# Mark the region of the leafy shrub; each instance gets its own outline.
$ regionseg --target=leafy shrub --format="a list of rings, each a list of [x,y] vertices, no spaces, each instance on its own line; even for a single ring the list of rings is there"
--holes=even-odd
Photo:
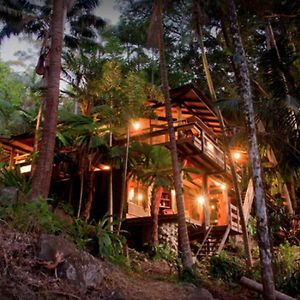
[[[6,219],[10,223],[18,230],[22,232],[44,232],[51,233],[55,234],[61,231],[64,226],[65,226],[63,222],[58,219],[49,209],[48,204],[46,200],[42,198],[38,198],[35,202],[23,202],[15,204],[11,204],[4,207],[2,207],[2,217]]]
[[[243,268],[240,263],[235,257],[231,257],[227,255],[224,251],[222,251],[219,256],[212,256],[211,259],[211,266],[210,271],[213,277],[222,279],[224,281],[230,283],[236,282],[240,280],[241,276],[243,276],[244,272]]]
[[[124,248],[126,241],[125,237],[121,235],[118,235],[116,231],[110,229],[115,227],[120,222],[116,219],[111,225],[109,221],[110,219],[109,215],[106,214],[98,223],[96,226],[96,233],[98,244],[99,251],[99,255],[103,258],[109,259],[111,261],[122,264],[125,263]]]
[[[89,242],[91,242],[92,238],[91,237],[91,228],[90,230],[91,225],[87,224],[86,222],[79,218],[75,218],[71,227],[70,232],[69,232],[72,237],[74,242],[77,246],[78,248],[82,250],[86,250]]]
[[[159,244],[159,245],[152,247],[152,248],[149,254],[151,259],[159,259],[164,260],[172,267],[176,268],[177,270],[181,270],[182,268],[182,266],[181,261],[176,251],[173,249],[167,244]]]
[[[296,298],[300,298],[300,246],[292,245],[292,247],[289,243],[285,243],[280,245],[277,250],[274,254],[274,265],[275,281],[277,289],[278,289],[287,294]]]
[[[0,182],[6,187],[14,187],[16,188],[18,192],[22,193],[22,195],[26,196],[29,192],[31,188],[31,183],[29,179],[20,172],[20,169],[21,168],[17,167],[13,169],[1,168],[0,171]]]

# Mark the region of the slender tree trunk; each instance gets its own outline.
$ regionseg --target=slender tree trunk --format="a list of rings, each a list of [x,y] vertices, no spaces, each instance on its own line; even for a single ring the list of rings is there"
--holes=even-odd
[[[243,102],[245,118],[248,132],[249,148],[249,156],[252,169],[252,177],[253,179],[256,209],[257,229],[259,241],[260,256],[262,272],[262,278],[264,290],[264,299],[275,299],[275,291],[272,267],[272,256],[270,247],[269,234],[267,220],[267,215],[265,199],[265,194],[263,186],[261,165],[258,151],[254,113],[248,67],[247,64],[246,57],[239,29],[235,5],[233,0],[227,0],[228,10],[228,14],[230,22],[230,27],[234,43],[235,61],[236,68],[239,69],[240,79],[240,96]]]
[[[113,232],[113,224],[112,226],[113,220],[113,172],[112,165],[109,172],[109,181],[108,198],[108,213],[109,217],[110,231]],[[110,150],[112,147],[112,131],[110,131],[109,136],[109,142]]]
[[[157,200],[158,196],[160,198],[162,192],[162,188],[161,187],[159,188],[154,184],[152,189],[151,196],[151,221],[152,225],[151,236],[151,246],[155,247],[156,246],[159,244],[158,235],[158,211],[159,207],[158,206]]]
[[[82,204],[83,200],[83,195],[84,179],[84,172],[85,171],[81,170],[80,177],[80,186],[79,201],[77,213],[77,218],[79,218],[81,213]]]
[[[95,174],[91,168],[91,161],[89,161],[90,168],[89,168],[87,176],[87,198],[84,209],[83,215],[83,219],[86,221],[88,221],[89,220],[92,207],[93,203],[94,195],[94,190]]]
[[[51,26],[51,43],[50,58],[49,75],[44,123],[43,130],[43,135],[41,143],[40,153],[37,164],[35,173],[33,177],[32,188],[30,199],[33,200],[39,196],[47,198],[49,193],[51,180],[55,143],[57,120],[59,97],[59,89],[61,66],[61,55],[63,39],[64,23],[64,16],[65,12],[64,1],[58,0],[53,0],[53,12]]]
[[[126,143],[125,158],[124,163],[124,167],[122,179],[121,198],[120,206],[119,211],[119,222],[117,232],[118,235],[120,232],[121,226],[121,222],[123,218],[124,210],[124,206],[126,199],[126,188],[127,180],[128,160],[129,153],[130,139],[130,125],[128,124],[127,130]]]
[[[173,173],[175,185],[176,199],[177,206],[178,212],[178,235],[180,239],[179,243],[181,249],[182,261],[184,269],[189,269],[192,267],[193,263],[192,255],[185,216],[185,211],[184,206],[182,184],[180,170],[177,151],[177,147],[175,133],[172,116],[171,107],[171,102],[169,90],[168,76],[165,55],[163,35],[163,25],[162,2],[161,0],[156,0],[155,3],[157,6],[157,21],[159,25],[159,43],[160,65],[160,72],[163,92],[165,100],[166,116],[168,124],[170,142],[172,163]]]
[[[225,153],[229,154],[228,155],[228,160],[231,171],[232,179],[235,191],[236,198],[237,200],[242,229],[244,246],[247,259],[247,264],[250,269],[253,265],[252,258],[249,240],[247,226],[244,215],[243,206],[243,202],[240,189],[238,183],[235,165],[231,156],[229,139],[227,135],[226,126],[221,112],[219,108],[217,108],[217,114],[221,127],[222,133],[224,140]],[[202,27],[198,24],[197,32],[197,36],[200,43],[202,53],[202,57],[204,68],[205,73],[208,85],[212,100],[215,102],[217,99],[211,76],[209,69],[208,62],[205,51],[203,40]],[[195,3],[195,9],[199,8],[199,3]],[[199,10],[198,12],[199,16],[200,14]]]

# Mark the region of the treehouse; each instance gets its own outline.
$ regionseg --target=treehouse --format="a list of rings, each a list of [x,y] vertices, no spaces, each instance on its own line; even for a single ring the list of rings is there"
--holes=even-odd
[[[186,221],[188,225],[190,241],[197,241],[201,251],[208,252],[220,252],[228,236],[241,233],[240,219],[233,187],[230,168],[228,164],[228,153],[224,153],[220,124],[213,108],[202,93],[192,85],[186,85],[170,91],[171,95],[172,111],[178,155],[185,168],[198,170],[190,174],[191,178],[183,180],[184,201]],[[126,191],[126,219],[123,227],[130,232],[130,237],[137,244],[141,245],[149,240],[151,219],[150,214],[150,200],[151,188],[132,180],[128,180]],[[122,170],[112,170],[96,159],[91,161],[91,167],[90,171],[94,173],[94,187],[91,218],[99,218],[107,212],[109,207],[113,206],[113,214],[118,215],[121,200]],[[165,116],[165,104],[154,100],[148,103],[155,111],[157,117],[150,119],[139,119],[130,132],[130,139],[153,145],[161,145],[170,148],[167,122]],[[30,173],[30,155],[33,150],[33,136],[22,135],[14,138],[1,138],[0,145],[2,149],[1,160],[6,160],[10,166],[19,165],[22,173]],[[52,178],[52,188],[61,199],[66,200],[77,208],[80,191],[80,179],[78,174],[69,172],[68,163],[62,161],[55,163]],[[174,189],[161,189],[158,194],[159,216],[159,223],[161,228],[168,226],[176,227],[177,219],[177,210]],[[250,214],[253,198],[251,181],[244,198],[243,209],[247,220]],[[109,204],[109,173],[113,171],[113,205]],[[76,149],[56,149],[56,154],[62,154],[76,157]]]
[[[209,251],[220,252],[228,236],[241,233],[240,219],[232,182],[231,172],[228,162],[228,154],[223,151],[220,123],[213,108],[201,92],[192,85],[186,85],[170,91],[171,96],[172,114],[179,158],[186,168],[191,168],[200,171],[190,175],[192,179],[183,179],[185,214],[189,230],[190,239],[200,242],[200,247]],[[151,189],[144,186],[140,183],[130,180],[127,186],[127,206],[126,223],[129,229],[139,226],[140,230],[144,231],[141,237],[149,235],[145,233],[150,217],[150,207],[149,200]],[[170,147],[167,122],[165,116],[165,108],[164,103],[153,101],[149,104],[155,109],[157,117],[153,119],[141,119],[132,130],[131,138],[140,142]],[[174,190],[165,190],[159,195],[159,223],[176,222],[177,210]],[[245,195],[244,210],[246,219],[248,219],[253,199],[251,182]]]

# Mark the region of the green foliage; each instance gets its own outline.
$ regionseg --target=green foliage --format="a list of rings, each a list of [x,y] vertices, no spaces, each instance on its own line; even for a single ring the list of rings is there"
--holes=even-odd
[[[78,248],[82,250],[86,250],[89,243],[92,240],[90,236],[91,231],[90,227],[92,227],[82,220],[78,218],[75,218],[71,227],[70,232],[71,235],[75,244],[76,244]]]
[[[26,196],[29,192],[31,188],[31,183],[28,177],[21,173],[19,167],[17,167],[13,169],[4,168],[0,169],[0,183],[6,187],[13,187],[17,189],[17,191],[22,193],[22,195]]]
[[[121,235],[117,235],[117,231],[111,231],[111,226],[115,227],[119,222],[118,220],[113,221],[111,225],[109,221],[110,220],[110,216],[106,214],[98,223],[96,226],[96,234],[98,243],[99,251],[99,255],[103,258],[108,259],[113,262],[122,264],[126,261],[123,252],[124,246],[126,242],[125,237]]]
[[[256,236],[256,222],[255,218],[250,215],[247,227],[249,235],[254,236],[252,237]]]
[[[240,278],[244,275],[244,271],[240,263],[234,256],[230,257],[226,252],[222,251],[219,256],[212,256],[211,261],[211,267],[210,271],[213,277],[222,279],[224,281],[228,283],[231,283],[238,282]]]
[[[289,243],[285,243],[280,245],[274,254],[274,263],[275,283],[277,288],[283,292],[287,294],[296,298],[300,298],[300,246],[293,245],[292,247]]]
[[[5,100],[14,105],[20,104],[21,100],[24,98],[25,94],[25,88],[20,77],[16,74],[12,72],[8,64],[4,63],[5,62],[0,62],[0,100]]]
[[[151,259],[164,260],[172,267],[173,267],[178,270],[178,271],[182,269],[182,266],[181,261],[176,251],[173,249],[167,244],[159,244],[156,246],[151,247],[151,250],[149,254]]]
[[[13,227],[22,232],[45,232],[55,234],[62,231],[65,226],[65,224],[61,221],[50,211],[49,206],[46,200],[42,198],[39,198],[32,202],[24,202],[16,204],[0,203],[0,217],[4,219],[11,224]]]

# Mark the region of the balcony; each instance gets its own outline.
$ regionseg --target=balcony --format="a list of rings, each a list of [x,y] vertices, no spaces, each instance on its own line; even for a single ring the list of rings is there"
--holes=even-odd
[[[181,121],[174,122],[175,135],[177,143],[178,152],[183,156],[188,157],[192,157],[201,164],[212,170],[220,169],[230,171],[225,161],[225,155],[220,143],[215,133],[200,120],[196,117],[191,117],[191,118]],[[150,144],[164,144],[168,147],[169,139],[168,127],[167,124],[151,124],[150,128],[146,128],[131,137],[141,142],[146,142]]]

